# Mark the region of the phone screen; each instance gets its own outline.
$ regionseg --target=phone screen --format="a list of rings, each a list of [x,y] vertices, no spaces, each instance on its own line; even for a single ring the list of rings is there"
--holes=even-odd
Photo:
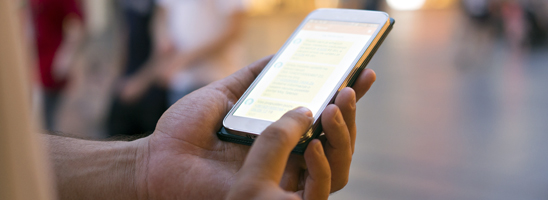
[[[269,121],[277,121],[285,112],[300,106],[304,106],[311,110],[315,117],[320,110],[322,105],[330,95],[331,91],[339,87],[338,83],[343,79],[346,73],[360,55],[365,46],[381,26],[377,24],[310,19],[300,30],[277,58],[272,65],[232,115]]]

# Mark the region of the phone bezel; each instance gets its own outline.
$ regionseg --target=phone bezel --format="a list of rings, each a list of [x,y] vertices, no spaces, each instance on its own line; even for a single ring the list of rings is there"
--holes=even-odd
[[[363,62],[364,54],[373,47],[372,43],[382,36],[381,31],[385,29],[390,23],[390,19],[387,13],[376,11],[369,11],[345,9],[318,9],[309,14],[301,23],[271,60],[265,67],[238,101],[231,109],[223,120],[223,125],[229,133],[249,137],[253,139],[257,136],[267,127],[274,122],[259,119],[236,116],[233,115],[237,108],[242,104],[246,96],[254,89],[257,84],[263,77],[274,62],[286,48],[309,20],[325,20],[351,22],[379,24],[379,28],[375,30],[374,35],[366,44],[352,63],[355,67],[348,68],[343,77],[337,84],[340,86],[331,91],[329,96],[324,102],[314,117],[314,127],[318,125],[318,119],[320,119],[321,114],[328,104],[332,102],[337,93],[343,88],[342,86],[349,82],[353,75]]]

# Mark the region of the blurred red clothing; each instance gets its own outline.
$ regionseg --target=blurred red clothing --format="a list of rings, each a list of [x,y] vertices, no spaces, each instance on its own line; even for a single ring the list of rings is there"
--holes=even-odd
[[[33,24],[35,33],[36,46],[41,81],[44,89],[52,91],[61,90],[65,84],[67,80],[55,80],[53,76],[53,69],[52,65],[57,51],[63,40],[63,23],[67,17],[74,17],[82,21],[83,17],[79,1],[75,0],[30,0]]]

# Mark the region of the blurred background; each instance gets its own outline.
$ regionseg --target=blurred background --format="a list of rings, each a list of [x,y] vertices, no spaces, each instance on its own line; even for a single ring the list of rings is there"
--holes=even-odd
[[[309,12],[318,8],[343,8],[383,10],[396,19],[395,27],[368,67],[376,70],[378,78],[372,89],[358,104],[358,134],[349,183],[345,189],[332,195],[334,199],[548,199],[548,33],[548,1],[540,0],[26,0],[21,0],[21,18],[25,26],[32,72],[35,115],[48,130],[67,133],[78,137],[100,139],[121,135],[151,134],[160,115],[179,98],[211,82],[226,76],[258,59],[276,52]]]

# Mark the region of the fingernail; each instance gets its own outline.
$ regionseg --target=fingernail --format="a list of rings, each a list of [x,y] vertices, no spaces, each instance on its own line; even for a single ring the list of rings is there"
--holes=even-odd
[[[300,113],[304,114],[309,117],[313,117],[312,112],[307,108],[303,107],[299,107],[294,110]]]

